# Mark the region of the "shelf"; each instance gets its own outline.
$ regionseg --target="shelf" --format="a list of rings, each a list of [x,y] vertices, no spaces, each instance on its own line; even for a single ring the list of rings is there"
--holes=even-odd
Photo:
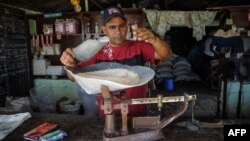
[[[51,64],[56,65],[62,65],[60,61],[60,57],[62,52],[67,48],[74,48],[87,39],[96,39],[105,36],[105,34],[101,32],[102,20],[99,20],[103,17],[102,16],[99,11],[92,11],[92,12],[70,13],[63,13],[61,17],[49,18],[45,18],[41,15],[37,15],[27,16],[27,19],[32,21],[30,26],[34,28],[36,28],[35,29],[32,35],[30,35],[30,40],[32,40],[33,35],[42,35],[40,34],[47,35],[42,33],[54,33],[52,34],[46,34],[48,35],[52,36],[53,41],[53,43],[51,39],[47,40],[48,44],[60,44],[60,55],[45,55],[45,58],[51,61]],[[130,10],[124,9],[125,15],[127,18],[129,23],[138,23],[139,27],[143,27],[145,18],[145,16],[142,10]],[[74,19],[75,21],[75,30],[67,30],[70,31],[76,31],[76,34],[64,34],[59,37],[55,33],[55,25],[57,22],[58,31],[64,31],[66,30],[58,30],[61,28],[59,27],[65,28],[65,25],[61,25],[60,20],[60,19],[65,21],[67,19]],[[95,28],[96,23],[98,24],[98,28],[100,33],[96,37],[96,33],[93,33]],[[87,23],[90,23],[90,29],[90,33],[86,33]],[[41,36],[35,36],[35,38],[38,38],[39,46],[41,46]],[[44,37],[43,41],[46,42],[46,40]]]
[[[39,33],[30,35],[32,37],[34,35],[50,35],[48,36],[53,35],[53,37],[58,35],[65,36],[80,36],[85,35],[80,33],[78,34],[48,34]]]

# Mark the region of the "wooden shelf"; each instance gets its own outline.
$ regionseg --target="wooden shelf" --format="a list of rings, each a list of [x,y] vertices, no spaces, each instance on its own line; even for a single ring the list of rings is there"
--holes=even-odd
[[[76,34],[65,34],[61,35],[61,39],[57,38],[57,34],[53,34],[53,43],[56,43],[61,45],[61,52],[62,52],[67,48],[73,48],[80,44],[81,43],[86,40],[86,35],[85,30],[87,23],[90,23],[90,30],[91,38],[93,38],[96,33],[92,33],[94,32],[95,24],[98,23],[99,29],[99,37],[105,36],[104,35],[101,30],[102,22],[102,16],[99,11],[94,11],[92,12],[68,13],[63,13],[61,17],[44,18],[44,16],[40,14],[38,15],[27,15],[28,19],[30,19],[35,20],[36,26],[36,34],[39,35],[43,34],[43,25],[46,24],[53,24],[53,33],[55,33],[55,21],[58,19],[65,19],[63,20],[70,19],[75,19],[76,23]],[[129,23],[132,24],[137,23],[139,27],[144,27],[145,15],[143,11],[142,10],[132,9],[123,9],[126,17]],[[61,54],[59,55],[46,55],[46,58],[50,60],[52,65],[62,65],[59,59]],[[32,36],[30,36],[30,39],[32,39]]]

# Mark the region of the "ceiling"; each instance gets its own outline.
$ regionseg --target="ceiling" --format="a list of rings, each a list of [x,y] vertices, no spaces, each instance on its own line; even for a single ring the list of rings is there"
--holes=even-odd
[[[163,10],[204,10],[209,7],[220,6],[250,5],[250,4],[249,0],[80,0],[80,4],[81,6],[83,11],[85,11],[85,3],[87,2],[88,7],[88,11],[98,11],[103,9],[109,6],[116,5],[120,3],[123,8],[131,8],[133,3],[138,7],[142,7],[148,9],[153,9],[157,8]],[[74,7],[71,5],[70,0],[0,0],[0,3],[5,5],[9,5],[15,7],[43,13],[56,12],[74,12]]]

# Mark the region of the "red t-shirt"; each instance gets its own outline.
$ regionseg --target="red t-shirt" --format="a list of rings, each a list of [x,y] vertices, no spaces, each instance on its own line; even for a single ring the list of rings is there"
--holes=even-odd
[[[124,46],[120,47],[112,47],[108,42],[93,58],[86,62],[81,62],[77,65],[81,66],[85,66],[101,62],[115,62],[132,66],[139,65],[143,66],[148,61],[154,64],[155,64],[154,56],[155,50],[152,46],[152,45],[143,41],[133,41],[127,40]],[[143,98],[147,97],[147,85],[142,85],[144,86],[140,86],[131,88],[125,90],[125,94],[123,98],[127,99],[138,98]],[[129,108],[129,115],[134,116],[143,116],[147,114],[147,112],[146,105],[130,105]],[[104,111],[100,110],[100,104],[102,101],[102,97],[99,95],[97,99],[98,101],[99,114],[103,116],[103,112]],[[120,110],[115,110],[116,115],[120,114]],[[115,101],[112,102],[115,103]]]

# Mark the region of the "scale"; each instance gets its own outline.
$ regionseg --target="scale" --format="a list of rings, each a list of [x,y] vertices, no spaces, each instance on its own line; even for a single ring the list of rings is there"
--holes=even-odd
[[[112,105],[112,99],[116,97],[110,93],[108,86],[102,85],[101,87],[101,91],[103,98],[103,103],[100,108],[104,111],[105,117],[105,123],[103,133],[103,141],[136,141],[141,140],[145,141],[158,140],[164,138],[161,130],[167,125],[183,114],[187,109],[189,101],[196,101],[196,95],[192,95],[184,94],[184,96],[175,96],[163,97],[160,95],[156,97],[152,98],[143,98],[126,100],[122,100],[118,103]],[[129,130],[128,125],[128,115],[129,111],[128,109],[128,105],[145,104],[157,104],[158,110],[160,111],[164,103],[169,103],[172,102],[181,102],[183,103],[180,109],[177,110],[173,113],[165,117],[161,117],[160,115],[156,116],[136,117],[132,117],[132,130]],[[115,116],[113,112],[116,108],[121,110],[121,125],[120,129],[116,129],[116,123]],[[139,129],[143,132],[135,132],[136,129]]]
[[[112,104],[112,100],[117,98],[116,96],[110,93],[111,92],[125,89],[146,84],[154,77],[155,73],[151,68],[143,66],[130,66],[117,63],[102,62],[97,64],[85,67],[74,69],[76,68],[66,68],[64,69],[73,75],[77,83],[89,94],[97,94],[101,93],[103,98],[101,109],[104,113],[105,117],[105,123],[103,131],[103,141],[136,141],[140,140],[147,141],[156,140],[164,138],[161,130],[167,125],[183,114],[187,109],[189,101],[196,101],[196,95],[192,95],[184,94],[184,96],[174,96],[164,97],[160,95],[156,97],[148,98],[143,98],[124,100],[120,98],[119,103]],[[126,85],[106,80],[83,77],[77,75],[78,72],[85,72],[101,70],[110,69],[112,68],[121,68],[131,70],[137,73],[141,78],[140,82],[136,85]],[[160,112],[164,102],[165,103],[169,103],[172,102],[183,102],[181,108],[170,114],[166,117],[161,117],[161,115],[156,116],[136,117],[128,117],[129,110],[128,107],[130,105],[145,104],[157,104],[158,110]],[[119,109],[120,109],[121,113],[121,127],[117,127],[115,115],[113,111]],[[132,123],[130,125],[130,118],[132,119]]]

